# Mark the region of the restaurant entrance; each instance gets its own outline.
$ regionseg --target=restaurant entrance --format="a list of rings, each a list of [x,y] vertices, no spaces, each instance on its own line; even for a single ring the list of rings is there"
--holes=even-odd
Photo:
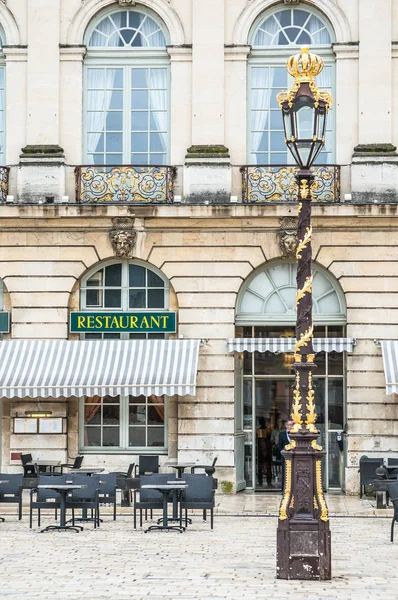
[[[245,438],[245,448],[244,475],[247,487],[260,491],[281,491],[281,452],[280,435],[285,429],[286,421],[290,419],[294,378],[291,368],[293,361],[293,353],[255,352],[245,352],[243,360],[243,426]],[[344,485],[344,454],[343,450],[344,404],[344,353],[317,352],[315,361],[318,366],[314,380],[317,420],[317,427],[320,433],[318,443],[327,451],[324,460],[325,488],[335,488],[342,489]],[[274,326],[268,328],[244,327],[244,338],[285,338],[294,336],[294,331],[283,327]],[[328,336],[339,337],[343,335],[343,327],[317,327],[319,334],[324,338]]]

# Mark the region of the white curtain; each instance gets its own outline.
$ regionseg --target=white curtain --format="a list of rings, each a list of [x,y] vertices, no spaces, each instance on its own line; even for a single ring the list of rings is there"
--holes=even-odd
[[[108,16],[97,25],[90,38],[88,46],[100,47],[107,46],[108,40],[111,35],[115,32],[115,27],[113,23]],[[113,15],[114,18],[117,15]]]
[[[323,22],[319,19],[313,15],[312,15],[307,24],[306,29],[313,38],[313,44],[322,44],[326,45],[331,43],[330,36],[327,28]]]
[[[252,102],[251,122],[252,132],[252,143],[251,152],[254,153],[259,151],[262,138],[267,127],[270,113],[269,111],[271,87],[275,70],[274,68],[252,67],[251,72]],[[268,72],[268,82],[264,75],[264,71]],[[254,101],[254,95],[256,98]]]
[[[159,27],[154,20],[147,16],[146,16],[142,22],[139,28],[139,32],[143,35],[147,42],[150,47],[161,47],[165,46],[165,39],[163,34]]]
[[[152,113],[156,124],[156,128],[159,132],[163,152],[167,152],[167,104],[168,72],[166,68],[152,68],[150,72],[150,84],[151,88],[150,93],[150,106]]]
[[[90,152],[95,152],[102,134],[105,132],[105,126],[106,114],[111,102],[112,92],[105,92],[105,76],[107,88],[113,87],[116,74],[116,69],[108,69],[90,68],[87,70],[88,84],[88,88],[98,88],[92,91],[88,90],[87,95],[87,130],[89,138],[88,151],[88,159],[91,165],[95,163]]]

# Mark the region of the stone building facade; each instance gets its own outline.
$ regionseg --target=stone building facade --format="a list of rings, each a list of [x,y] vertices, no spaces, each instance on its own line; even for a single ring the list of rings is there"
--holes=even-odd
[[[278,477],[277,434],[288,417],[291,379],[289,352],[237,350],[229,339],[286,339],[294,335],[294,262],[288,237],[294,238],[295,194],[292,163],[284,145],[274,93],[289,84],[284,68],[285,59],[306,44],[325,59],[325,69],[319,84],[331,90],[334,98],[326,147],[318,166],[313,211],[313,241],[317,286],[314,290],[316,336],[346,341],[342,353],[319,346],[317,393],[321,437],[327,451],[325,485],[359,493],[358,464],[360,456],[398,456],[398,407],[396,394],[387,395],[381,348],[377,341],[398,340],[397,208],[398,204],[398,6],[395,0],[136,0],[1,0],[0,11],[2,53],[0,57],[2,200],[0,207],[0,276],[3,286],[3,310],[10,313],[10,331],[3,334],[2,345],[12,340],[79,340],[69,329],[71,311],[158,308],[177,312],[177,331],[169,339],[201,339],[195,395],[175,396],[152,402],[126,398],[98,400],[98,412],[90,418],[90,403],[82,397],[18,397],[1,399],[1,470],[19,471],[21,451],[65,461],[81,451],[88,463],[121,470],[141,454],[159,452],[163,464],[168,458],[204,463],[218,457],[218,478],[232,484],[234,490],[276,486]],[[63,417],[62,433],[19,433],[14,419],[24,419],[25,412],[39,410]],[[146,443],[132,442],[135,424],[146,428]],[[124,283],[132,276],[146,278],[144,283]],[[110,428],[117,427],[121,443],[115,443]],[[110,232],[126,231],[122,240]]]

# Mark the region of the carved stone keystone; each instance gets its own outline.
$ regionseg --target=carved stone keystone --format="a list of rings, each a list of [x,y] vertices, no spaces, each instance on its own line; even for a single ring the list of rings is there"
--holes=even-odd
[[[113,219],[113,224],[114,228],[110,233],[110,238],[116,257],[123,258],[132,258],[136,241],[137,233],[134,228],[134,219],[127,217],[118,217]]]

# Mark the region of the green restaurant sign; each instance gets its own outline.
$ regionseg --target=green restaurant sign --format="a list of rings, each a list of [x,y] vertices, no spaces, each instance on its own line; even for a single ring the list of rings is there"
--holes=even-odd
[[[10,329],[10,312],[0,311],[0,333],[9,333]]]
[[[109,333],[120,333],[124,332],[131,333],[172,333],[176,332],[176,312],[71,312],[70,317],[70,333],[98,333],[102,332]]]

